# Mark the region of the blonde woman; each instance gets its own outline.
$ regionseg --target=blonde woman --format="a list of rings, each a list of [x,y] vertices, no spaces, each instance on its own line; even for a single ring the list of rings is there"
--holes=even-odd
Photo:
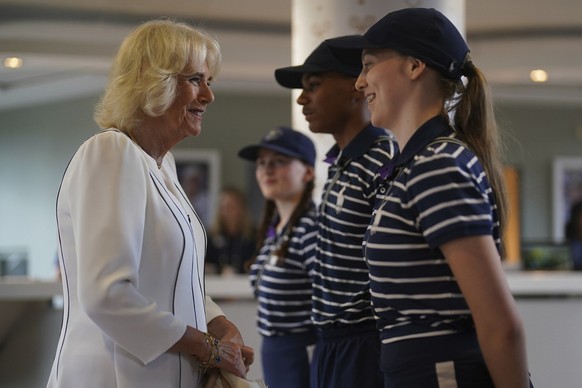
[[[255,256],[256,242],[256,232],[245,195],[240,189],[233,187],[223,187],[219,193],[218,208],[208,236],[207,272],[225,275],[236,273],[247,273],[249,262]]]
[[[57,197],[57,214],[59,253],[65,304],[62,330],[47,387],[169,387],[197,387],[207,367],[221,368],[241,377],[246,375],[246,367],[252,360],[252,349],[245,347],[237,329],[205,294],[203,275],[205,249],[205,230],[177,180],[174,160],[169,150],[184,138],[201,133],[204,112],[214,99],[210,86],[221,59],[218,43],[204,32],[187,25],[166,20],[148,22],[136,28],[124,41],[116,57],[105,94],[94,116],[102,130],[81,145],[66,169]]]

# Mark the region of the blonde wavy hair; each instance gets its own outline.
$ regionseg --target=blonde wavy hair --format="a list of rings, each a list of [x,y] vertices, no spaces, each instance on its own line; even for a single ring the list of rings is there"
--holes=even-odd
[[[194,75],[205,62],[209,68],[210,76],[214,77],[218,72],[221,60],[220,46],[216,40],[203,30],[195,28],[187,24],[167,19],[159,19],[143,23],[125,38],[117,54],[111,69],[105,93],[96,108],[94,119],[101,128],[113,127],[126,131],[137,129],[144,115],[155,117],[162,115],[171,105],[176,97],[178,77]]]

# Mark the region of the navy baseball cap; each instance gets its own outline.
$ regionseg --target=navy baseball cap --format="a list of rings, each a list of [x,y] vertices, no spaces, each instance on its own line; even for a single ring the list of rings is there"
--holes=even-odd
[[[316,154],[315,145],[309,137],[299,131],[286,127],[279,127],[268,132],[261,140],[259,144],[255,144],[244,147],[238,152],[238,156],[244,159],[252,161],[256,161],[260,149],[264,148],[290,157],[299,159],[312,166],[315,166]]]
[[[363,49],[374,49],[387,48],[392,49],[402,54],[411,56],[424,62],[450,79],[457,80],[461,77],[464,63],[468,58],[469,49],[461,34],[451,21],[440,12],[431,8],[406,8],[389,13],[373,25],[362,35],[354,35],[325,40],[331,46],[335,55],[347,64],[352,66],[357,62],[361,62],[361,54]]]
[[[275,70],[275,77],[277,82],[282,86],[288,88],[302,88],[302,84],[301,80],[304,73],[311,73],[335,72],[352,77],[356,77],[360,74],[362,66],[361,62],[353,63],[349,64],[342,61],[336,57],[326,42],[324,41],[307,57],[303,65],[280,68]]]

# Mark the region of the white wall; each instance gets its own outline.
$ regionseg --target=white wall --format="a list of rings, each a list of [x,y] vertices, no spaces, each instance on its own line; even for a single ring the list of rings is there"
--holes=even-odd
[[[30,261],[30,274],[36,277],[52,277],[54,273],[54,258],[56,251],[55,200],[60,179],[68,161],[79,145],[96,130],[92,117],[96,96],[53,104],[0,112],[0,250],[23,249],[28,252]],[[521,172],[521,214],[522,236],[524,240],[546,240],[552,237],[552,160],[554,156],[582,156],[582,143],[575,135],[575,129],[582,124],[582,109],[576,106],[560,106],[544,104],[527,105],[512,103],[499,103],[498,114],[502,127],[508,134],[506,158]],[[176,147],[189,149],[204,148],[219,149],[222,159],[221,184],[238,186],[251,192],[250,184],[254,179],[247,163],[241,161],[236,155],[239,147],[256,141],[268,130],[277,125],[289,125],[291,118],[291,94],[266,95],[248,94],[218,94],[206,115],[203,132],[199,137],[187,139]]]
[[[92,122],[92,107],[95,99],[85,99],[46,107],[32,108],[8,112],[0,112],[0,221],[0,252],[15,249],[27,251],[29,258],[29,271],[33,276],[52,277],[55,273],[56,242],[55,201],[60,179],[68,161],[79,144],[94,132],[95,126]]]
[[[515,103],[498,103],[498,117],[501,128],[506,134],[506,158],[508,162],[516,166],[521,176],[521,215],[522,237],[526,240],[551,240],[553,235],[552,188],[552,161],[557,156],[573,156],[582,157],[582,138],[576,135],[577,128],[582,127],[582,110],[579,106],[551,103],[545,103],[519,104]]]

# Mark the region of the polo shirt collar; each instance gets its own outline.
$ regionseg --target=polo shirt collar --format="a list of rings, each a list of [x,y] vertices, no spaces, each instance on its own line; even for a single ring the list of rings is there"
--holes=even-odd
[[[361,131],[355,137],[342,151],[336,143],[327,153],[324,161],[330,164],[335,164],[338,160],[351,160],[356,159],[364,155],[368,151],[379,136],[388,136],[387,132],[383,129],[368,125]]]
[[[430,119],[420,126],[420,127],[412,136],[404,148],[393,160],[393,162],[386,165],[379,169],[379,174],[385,179],[391,176],[395,168],[405,166],[433,140],[440,136],[447,136],[454,132],[452,129],[442,116],[438,115]]]

